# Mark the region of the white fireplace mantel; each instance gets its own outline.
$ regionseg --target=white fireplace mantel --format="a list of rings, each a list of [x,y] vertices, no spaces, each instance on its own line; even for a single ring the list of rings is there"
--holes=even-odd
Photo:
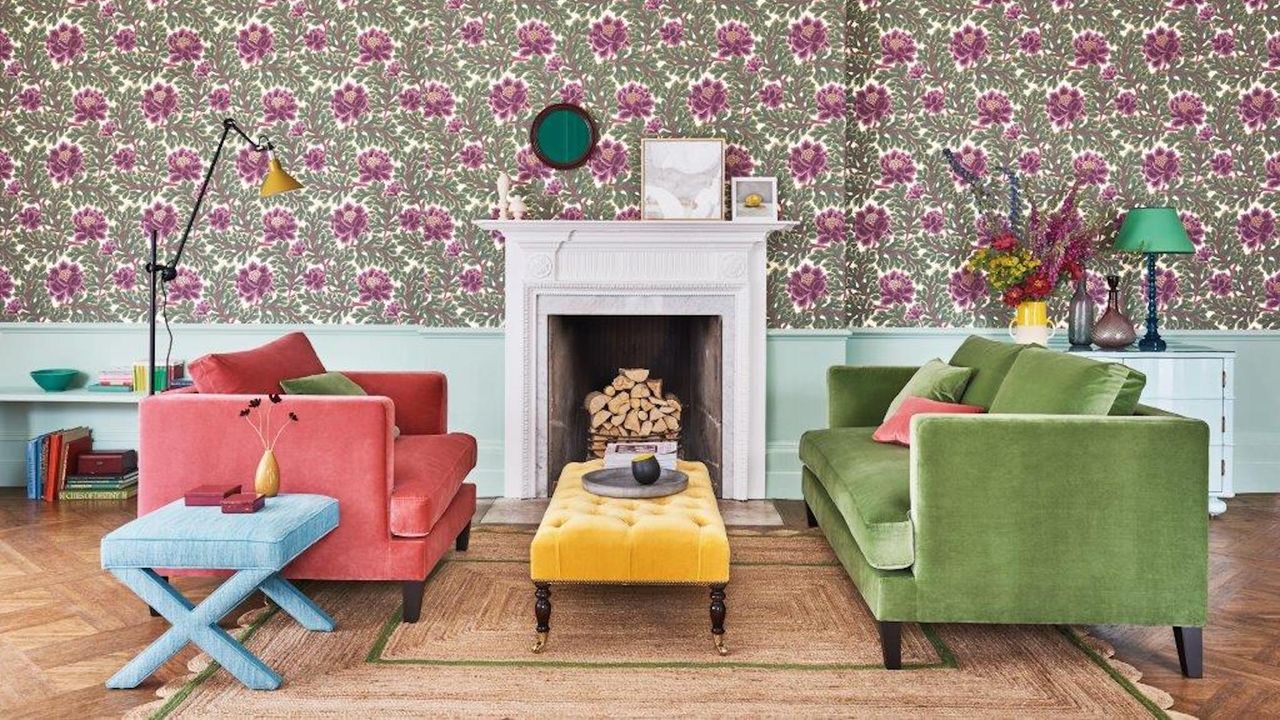
[[[509,497],[535,497],[547,495],[547,315],[558,314],[639,315],[719,315],[722,320],[722,441],[723,497],[742,500],[765,497],[765,422],[766,240],[770,233],[794,228],[795,222],[478,220],[474,223],[485,230],[501,232],[505,239],[505,494]]]

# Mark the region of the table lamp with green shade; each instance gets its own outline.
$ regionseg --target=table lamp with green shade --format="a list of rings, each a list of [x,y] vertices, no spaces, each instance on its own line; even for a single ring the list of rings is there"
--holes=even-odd
[[[1117,250],[1146,253],[1148,310],[1146,322],[1146,335],[1139,342],[1139,349],[1143,351],[1164,351],[1168,345],[1158,334],[1156,277],[1156,255],[1160,253],[1185,254],[1195,253],[1195,248],[1185,230],[1176,210],[1170,207],[1141,207],[1130,209],[1126,214],[1113,247]]]

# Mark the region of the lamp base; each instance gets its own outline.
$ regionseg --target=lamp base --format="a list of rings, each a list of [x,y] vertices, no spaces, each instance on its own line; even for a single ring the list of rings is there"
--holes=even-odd
[[[1156,352],[1164,352],[1167,348],[1167,343],[1158,335],[1147,335],[1139,341],[1138,345],[1139,351]]]

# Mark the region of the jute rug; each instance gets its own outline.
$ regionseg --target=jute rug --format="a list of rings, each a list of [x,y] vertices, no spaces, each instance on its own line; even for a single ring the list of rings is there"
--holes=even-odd
[[[335,633],[310,633],[271,607],[244,617],[246,645],[285,677],[284,686],[275,692],[250,692],[204,657],[191,661],[191,677],[165,685],[155,702],[134,710],[128,717],[810,717],[1168,717],[1169,695],[1143,684],[1134,668],[1107,658],[1112,652],[1098,641],[1068,628],[1037,626],[906,625],[903,640],[903,671],[883,671],[876,625],[820,534],[791,531],[731,531],[732,575],[728,591],[728,657],[717,656],[710,638],[706,588],[554,587],[550,642],[542,655],[531,654],[533,594],[527,571],[527,549],[532,533],[528,528],[476,527],[468,553],[455,554],[431,577],[419,624],[400,624],[400,588],[394,583],[307,583],[302,586],[339,624]]]

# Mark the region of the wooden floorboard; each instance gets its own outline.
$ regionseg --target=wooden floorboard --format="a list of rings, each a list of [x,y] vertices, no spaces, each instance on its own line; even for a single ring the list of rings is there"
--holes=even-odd
[[[48,505],[23,499],[20,489],[1,489],[0,494],[0,718],[118,717],[128,709],[155,699],[154,691],[167,680],[186,672],[185,665],[195,651],[187,648],[135,691],[108,691],[102,686],[106,678],[167,628],[165,621],[151,617],[140,601],[98,566],[97,546],[102,535],[135,516],[134,503]],[[1092,630],[1115,645],[1118,657],[1141,670],[1144,682],[1173,694],[1176,710],[1204,717],[1280,717],[1280,495],[1249,495],[1231,500],[1227,514],[1211,522],[1210,554],[1211,620],[1205,631],[1205,679],[1188,681],[1180,676],[1170,628],[1098,627]],[[800,501],[776,501],[777,509],[788,528],[802,529],[806,520]],[[192,599],[202,599],[218,581],[181,577],[176,584]]]

